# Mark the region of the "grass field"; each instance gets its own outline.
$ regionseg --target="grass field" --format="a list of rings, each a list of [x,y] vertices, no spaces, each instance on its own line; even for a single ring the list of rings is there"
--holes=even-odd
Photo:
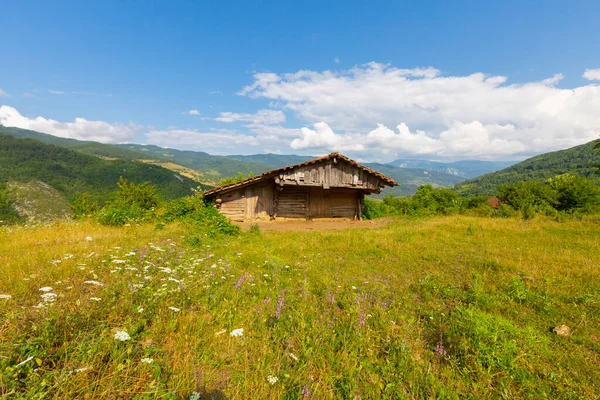
[[[0,350],[0,398],[165,398],[289,399],[472,398],[600,398],[600,218],[577,221],[494,219],[456,216],[431,219],[398,219],[381,228],[314,232],[244,232],[241,236],[207,240],[196,248],[186,245],[187,227],[173,223],[157,231],[154,225],[109,228],[86,222],[58,224],[46,227],[6,229],[0,232]],[[561,323],[570,327],[570,336],[559,336],[550,330]]]

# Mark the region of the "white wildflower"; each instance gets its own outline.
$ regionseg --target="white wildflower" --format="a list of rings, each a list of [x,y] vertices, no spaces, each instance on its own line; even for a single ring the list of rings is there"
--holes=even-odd
[[[56,299],[57,295],[53,293],[46,293],[40,296],[43,300],[45,302],[52,302],[56,301]]]
[[[84,281],[85,284],[88,284],[98,286],[104,286],[104,284],[100,282],[92,280],[87,280],[89,281]]]
[[[169,309],[175,312],[180,312],[180,309],[175,307],[168,307]]]
[[[291,353],[289,353],[289,355],[293,360],[297,361],[299,360],[297,356],[295,354]]]
[[[273,385],[279,381],[278,377],[270,375],[268,375],[267,378],[268,383],[272,385]]]
[[[12,296],[7,294],[0,294],[0,299],[7,299],[7,300],[12,298]]]
[[[140,313],[142,313],[144,310],[144,308],[140,306],[137,308],[137,312]]]
[[[52,259],[51,264],[58,264],[62,262],[62,260],[53,260]]]
[[[45,286],[47,287],[43,287],[39,289],[40,291],[45,292],[49,292],[53,290],[53,288],[51,287]]]
[[[243,328],[239,328],[231,331],[230,334],[233,337],[242,337],[244,329]]]
[[[86,241],[90,242],[94,239],[90,236],[87,236],[85,239]]]
[[[115,333],[114,337],[116,340],[123,341],[127,341],[131,339],[130,335],[125,331],[119,331]]]
[[[95,301],[100,301],[103,299],[96,297],[91,297],[90,300]]]
[[[142,358],[141,361],[142,363],[151,364],[154,360],[152,358],[146,357],[147,358]]]
[[[215,336],[218,336],[223,334],[227,332],[225,329],[223,329],[215,333]]]
[[[194,391],[190,396],[189,400],[199,400],[201,399],[200,394],[199,392]]]
[[[86,367],[82,367],[82,368],[75,369],[74,372],[77,373],[83,372],[88,370],[90,368]]]
[[[357,290],[357,287],[356,286],[352,286],[353,291],[354,290]]]
[[[111,263],[120,264],[126,263],[126,261],[125,260],[115,259],[111,261],[113,262]]]

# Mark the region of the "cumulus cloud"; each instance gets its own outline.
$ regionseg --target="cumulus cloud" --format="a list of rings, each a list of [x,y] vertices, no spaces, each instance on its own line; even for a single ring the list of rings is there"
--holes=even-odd
[[[271,100],[281,107],[294,112],[299,119],[315,126],[300,130],[298,137],[290,142],[292,149],[318,149],[329,151],[350,142],[356,150],[362,145],[366,152],[405,155],[417,154],[433,156],[498,158],[516,154],[525,155],[569,147],[596,139],[600,136],[600,86],[589,85],[568,89],[555,87],[564,76],[560,73],[544,80],[510,85],[506,76],[492,76],[480,73],[463,76],[443,76],[439,70],[432,67],[404,69],[378,63],[371,63],[345,71],[300,71],[288,74],[258,73],[254,75],[254,82],[240,91],[240,95]],[[587,70],[588,80],[595,76],[595,70]]]
[[[131,141],[138,126],[134,125],[112,124],[102,121],[92,121],[81,118],[76,118],[74,122],[61,122],[54,120],[41,117],[37,117],[33,119],[21,115],[17,109],[4,105],[0,107],[0,125],[15,127],[33,130],[49,134],[60,137],[94,141],[109,143],[120,143]]]
[[[200,115],[199,111],[195,109],[193,109],[186,112],[190,115],[192,115],[196,116]]]
[[[286,118],[284,113],[279,110],[262,109],[254,114],[245,114],[229,112],[221,112],[215,120],[222,122],[247,122],[255,124],[273,125],[285,122]]]
[[[584,78],[590,80],[600,80],[600,68],[596,69],[586,69],[583,75]]]

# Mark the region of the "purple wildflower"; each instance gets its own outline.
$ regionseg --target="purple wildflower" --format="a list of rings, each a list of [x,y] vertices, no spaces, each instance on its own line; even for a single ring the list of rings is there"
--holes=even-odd
[[[447,354],[447,352],[444,347],[442,335],[440,332],[440,338],[435,348],[435,355],[439,358],[445,357]]]
[[[277,319],[280,319],[281,313],[284,303],[284,294],[282,294],[282,296],[278,299],[275,316],[276,316]]]
[[[303,398],[309,398],[311,397],[310,386],[309,388],[309,383],[307,382],[302,389],[302,391],[301,393]]]

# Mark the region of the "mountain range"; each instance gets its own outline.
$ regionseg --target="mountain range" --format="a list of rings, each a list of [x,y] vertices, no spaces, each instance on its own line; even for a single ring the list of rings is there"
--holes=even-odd
[[[174,198],[188,194],[191,188],[200,185],[204,188],[218,185],[221,179],[241,173],[246,176],[250,173],[256,175],[269,170],[306,161],[315,157],[295,155],[266,154],[218,156],[198,151],[187,151],[140,144],[120,144],[116,145],[62,138],[30,130],[0,126],[0,168],[0,182],[38,180],[51,186],[71,201],[77,193],[87,191],[102,199],[114,188],[114,184],[120,175],[136,182],[149,181],[157,185],[159,192],[164,199]],[[559,174],[568,172],[600,181],[594,165],[600,161],[593,148],[594,142],[572,148],[540,155],[521,162],[467,160],[448,163],[415,159],[398,159],[388,164],[368,163],[363,164],[400,182],[400,187],[387,188],[378,197],[389,195],[401,196],[413,194],[420,185],[430,184],[436,187],[452,187],[462,195],[495,195],[498,185],[526,179],[543,180]]]

